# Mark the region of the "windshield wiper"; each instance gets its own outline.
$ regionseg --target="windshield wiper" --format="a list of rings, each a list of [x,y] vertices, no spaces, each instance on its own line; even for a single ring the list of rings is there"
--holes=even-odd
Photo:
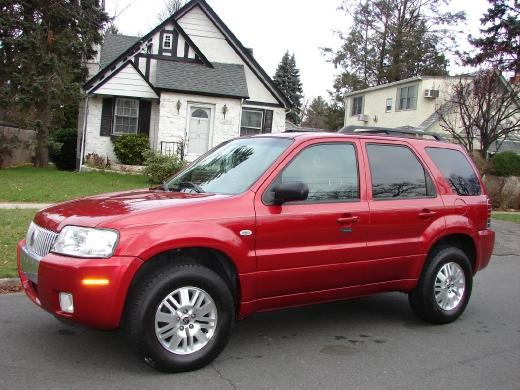
[[[184,181],[186,182],[181,182],[175,185],[176,190],[179,190],[183,188],[187,189],[191,189],[197,193],[205,193],[204,189],[200,186],[192,182]]]

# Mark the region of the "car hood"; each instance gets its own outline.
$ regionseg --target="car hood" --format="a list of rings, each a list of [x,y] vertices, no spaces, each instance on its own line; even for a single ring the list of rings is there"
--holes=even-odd
[[[163,209],[168,209],[168,222],[175,222],[175,214],[179,218],[186,219],[186,210],[203,203],[216,201],[230,197],[230,195],[218,195],[206,193],[195,193],[165,192],[161,190],[135,190],[131,191],[104,194],[82,198],[57,204],[42,210],[35,217],[35,223],[49,230],[58,231],[67,225],[91,227],[101,226],[108,227],[112,224],[125,220],[132,219],[132,224],[136,224],[140,220],[150,222],[147,218],[140,218],[143,214],[154,213],[154,222],[159,223],[157,219]]]

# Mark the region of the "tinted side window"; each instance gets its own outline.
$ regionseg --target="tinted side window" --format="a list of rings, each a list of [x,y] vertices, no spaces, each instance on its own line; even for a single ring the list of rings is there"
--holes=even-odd
[[[481,188],[477,175],[468,161],[464,154],[459,151],[451,149],[435,148],[425,148],[428,154],[437,166],[456,194],[463,196],[475,196],[481,194]]]
[[[435,195],[433,183],[429,175],[424,169],[422,165],[417,159],[410,149],[404,146],[385,145],[367,144],[367,150],[369,159],[372,181],[372,194],[374,199],[411,198],[415,198],[426,197]]]
[[[309,186],[309,194],[306,202],[335,201],[346,201],[359,199],[358,169],[355,149],[352,144],[342,143],[334,144],[322,144],[308,147],[296,156],[287,166],[271,187],[271,189],[278,184],[290,182],[303,182]]]

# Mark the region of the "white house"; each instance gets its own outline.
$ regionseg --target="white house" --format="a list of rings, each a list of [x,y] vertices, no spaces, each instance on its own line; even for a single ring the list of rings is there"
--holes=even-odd
[[[348,130],[355,131],[355,127],[372,127],[401,128],[440,134],[450,138],[441,125],[441,119],[438,112],[447,109],[446,103],[449,99],[455,83],[459,82],[461,76],[418,76],[394,82],[380,85],[348,93],[345,96],[345,110],[344,125]],[[520,154],[520,133],[514,133],[509,136],[507,140],[499,142],[491,152],[507,150],[513,150]],[[507,86],[508,82],[500,75],[503,85]],[[472,80],[473,76],[464,76],[467,80]],[[458,115],[454,111],[452,115]]]
[[[83,157],[92,152],[115,160],[111,138],[124,133],[144,133],[149,135],[151,148],[167,154],[183,143],[185,159],[192,160],[223,141],[242,135],[285,131],[285,111],[290,108],[290,103],[254,58],[251,49],[246,49],[208,4],[203,0],[192,0],[169,18],[141,38],[121,35],[107,35],[97,57],[88,65],[92,76],[84,87],[87,97],[80,106],[79,125],[79,152]]]
[[[446,100],[446,94],[450,92],[452,83],[458,81],[460,77],[438,76],[422,76],[410,78],[349,93],[345,97],[345,126],[373,126],[394,128],[401,127],[433,132],[442,132],[436,113],[440,104]]]

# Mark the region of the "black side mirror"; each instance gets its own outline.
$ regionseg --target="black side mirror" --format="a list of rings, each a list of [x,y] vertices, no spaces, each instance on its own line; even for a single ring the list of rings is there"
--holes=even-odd
[[[274,187],[272,191],[273,195],[273,203],[279,205],[287,202],[296,201],[302,201],[307,199],[309,193],[309,189],[307,184],[300,182],[292,182],[288,183],[283,183],[278,185]]]

